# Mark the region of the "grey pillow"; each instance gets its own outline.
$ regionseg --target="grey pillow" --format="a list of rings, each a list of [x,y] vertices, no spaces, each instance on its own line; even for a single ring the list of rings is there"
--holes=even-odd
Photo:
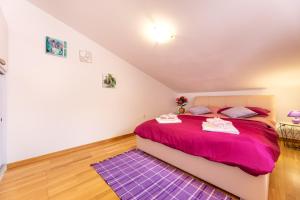
[[[223,114],[231,118],[244,118],[251,117],[257,115],[257,113],[247,108],[243,107],[233,107],[228,109],[227,109],[221,112]]]
[[[191,107],[189,110],[189,112],[193,114],[194,115],[200,115],[204,114],[211,113],[211,110],[208,108],[204,106],[194,106],[196,107]]]

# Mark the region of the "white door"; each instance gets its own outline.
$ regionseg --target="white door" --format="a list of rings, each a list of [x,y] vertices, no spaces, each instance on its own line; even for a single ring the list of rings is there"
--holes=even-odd
[[[6,109],[5,111],[6,105],[6,101],[5,103],[6,97],[6,93],[5,89],[6,89],[5,75],[0,75],[0,167],[4,164],[6,163],[6,138],[5,123]],[[8,41],[8,30],[6,22],[0,4],[0,58],[7,62],[8,54],[8,45],[7,47]],[[1,66],[4,67],[7,71],[7,65],[5,66]],[[1,167],[0,169],[0,174],[1,172]],[[1,178],[1,173],[0,176]]]

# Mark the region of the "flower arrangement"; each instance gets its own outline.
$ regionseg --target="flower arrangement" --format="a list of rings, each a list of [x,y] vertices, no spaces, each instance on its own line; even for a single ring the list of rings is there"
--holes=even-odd
[[[178,111],[181,115],[182,114],[185,112],[185,108],[182,108],[187,105],[188,101],[188,99],[186,97],[182,96],[177,98],[176,99],[176,103],[178,107],[179,105]]]
[[[188,99],[186,97],[182,96],[177,98],[176,97],[176,102],[178,106],[182,107],[186,105],[187,105],[188,101]]]

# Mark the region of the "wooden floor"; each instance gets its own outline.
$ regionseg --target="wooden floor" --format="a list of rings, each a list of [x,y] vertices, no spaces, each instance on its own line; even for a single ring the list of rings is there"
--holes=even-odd
[[[81,150],[76,152],[72,152],[65,155],[40,161],[32,164],[8,170],[0,184],[0,200],[37,200],[52,199],[72,200],[74,199],[83,200],[110,199],[108,200],[118,199],[114,192],[110,188],[94,170],[90,166],[91,163],[97,162],[129,150],[135,148],[136,145],[134,136],[130,136],[101,144],[99,146]],[[282,152],[281,156],[274,171],[271,176],[270,183],[270,191],[269,200],[300,200],[300,151],[289,149],[282,146],[281,150]]]
[[[300,150],[291,149],[291,148],[284,147],[283,142],[281,142],[280,145],[281,154],[278,161],[277,160],[276,166],[272,173],[270,177],[269,196],[269,200],[300,200]]]

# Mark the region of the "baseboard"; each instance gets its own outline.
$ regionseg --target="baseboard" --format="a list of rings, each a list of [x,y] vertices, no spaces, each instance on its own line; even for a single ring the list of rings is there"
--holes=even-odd
[[[111,138],[104,140],[99,141],[92,143],[79,146],[68,149],[47,154],[40,156],[27,159],[7,164],[7,169],[10,170],[14,168],[15,168],[41,161],[47,159],[62,156],[66,154],[67,154],[78,151],[94,147],[98,145],[114,141],[126,138],[131,136],[135,134],[131,133],[129,134],[127,134]]]
[[[1,181],[3,177],[5,172],[7,169],[7,165],[2,165],[0,169],[0,181]]]

